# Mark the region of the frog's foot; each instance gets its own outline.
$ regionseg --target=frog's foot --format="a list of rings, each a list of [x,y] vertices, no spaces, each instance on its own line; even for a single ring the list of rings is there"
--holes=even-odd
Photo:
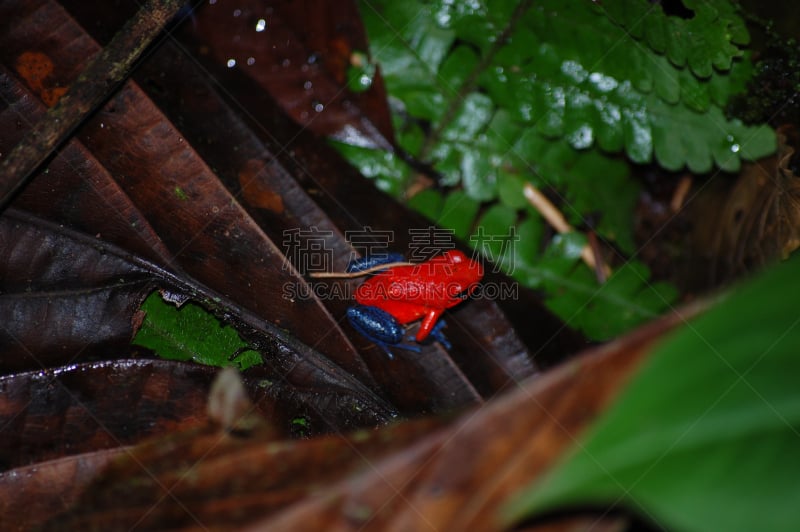
[[[420,347],[401,343],[405,333],[405,328],[390,314],[380,308],[362,305],[355,305],[347,310],[347,318],[353,328],[363,336],[382,348],[390,359],[394,358],[389,348],[396,347],[420,353]]]
[[[447,325],[444,319],[439,319],[438,321],[432,330],[429,336],[440,343],[444,347],[448,350],[452,348],[451,344],[444,334],[441,329]]]
[[[373,342],[380,347],[385,353],[390,360],[394,360],[394,356],[390,349],[392,347],[414,352],[419,353],[421,352],[421,348],[418,346],[407,344],[402,343],[394,344],[387,344],[379,342]]]
[[[402,254],[398,253],[386,253],[373,256],[368,256],[351,261],[346,268],[346,272],[349,273],[359,272],[384,264],[388,264],[398,262],[403,262],[406,260]]]

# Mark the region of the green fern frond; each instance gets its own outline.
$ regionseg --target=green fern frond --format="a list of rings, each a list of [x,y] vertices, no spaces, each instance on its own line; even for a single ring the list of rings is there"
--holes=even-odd
[[[406,153],[435,169],[445,193],[427,190],[411,198],[409,204],[474,246],[526,286],[545,290],[549,307],[593,338],[607,338],[662,311],[675,297],[674,289],[649,282],[647,268],[635,261],[628,262],[600,287],[591,271],[578,261],[580,234],[560,235],[543,245],[544,223],[521,194],[526,182],[554,195],[572,226],[589,227],[630,257],[636,253],[632,232],[632,215],[638,188],[621,153],[634,163],[655,163],[668,170],[686,169],[703,174],[716,168],[737,172],[743,159],[753,160],[775,151],[775,133],[767,126],[748,126],[724,116],[722,110],[732,95],[743,90],[753,71],[747,52],[741,48],[749,39],[744,23],[730,0],[683,0],[688,18],[666,15],[659,5],[643,0],[619,0],[597,4],[584,0],[472,0],[458,3],[451,0],[371,0],[360,5],[370,42],[370,55],[379,64],[389,95],[398,142]],[[339,144],[339,149],[382,189],[401,197],[415,174],[396,154]],[[477,231],[493,227],[499,232],[512,227],[523,237],[517,249],[494,249],[475,239]]]
[[[383,67],[390,92],[404,103],[403,113],[432,124],[434,133],[463,126],[463,121],[451,124],[455,117],[469,113],[476,89],[487,94],[493,104],[510,112],[515,119],[549,137],[565,137],[576,150],[596,144],[609,153],[623,151],[636,163],[652,162],[654,153],[670,152],[670,147],[661,145],[664,112],[674,114],[671,129],[691,129],[693,139],[717,148],[726,142],[732,147],[750,144],[746,153],[756,158],[775,150],[775,141],[768,129],[744,128],[739,122],[726,119],[720,111],[732,94],[741,91],[750,74],[749,61],[731,61],[744,53],[732,43],[742,21],[722,1],[697,8],[696,16],[688,20],[665,16],[659,7],[642,0],[609,3],[601,9],[588,2],[543,0],[521,13],[502,2],[471,3],[473,10],[452,2],[416,3],[416,8],[403,11],[411,18],[381,19],[369,34],[388,32],[387,28],[404,28],[405,48],[395,32],[389,45],[383,46],[380,38],[374,47],[377,60]],[[649,23],[666,26],[670,52],[665,56],[644,45],[624,25],[646,28]],[[713,167],[713,159],[688,158],[667,160],[669,170],[686,165],[693,172],[709,172]],[[743,152],[731,151],[723,168],[736,170]],[[432,33],[420,38],[421,28],[436,27],[440,41],[434,47]],[[637,24],[620,5],[639,5]],[[478,52],[488,53],[494,51],[490,61],[482,60]],[[518,16],[517,20],[502,19],[502,14]],[[441,51],[457,43],[449,55]],[[650,97],[654,92],[663,102]],[[720,37],[724,27],[730,30]]]

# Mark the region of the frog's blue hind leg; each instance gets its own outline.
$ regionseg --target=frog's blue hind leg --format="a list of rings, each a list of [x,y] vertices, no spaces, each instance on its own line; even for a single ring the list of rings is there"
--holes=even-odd
[[[403,262],[406,260],[402,254],[398,253],[388,253],[374,256],[367,256],[351,261],[346,268],[346,273],[360,272],[370,268],[384,264],[388,264],[398,262]]]
[[[437,341],[448,350],[452,348],[451,344],[444,334],[441,329],[446,326],[445,320],[440,318],[432,330],[429,336],[430,337]]]
[[[346,314],[349,322],[357,332],[382,348],[390,359],[394,358],[389,348],[396,347],[420,353],[420,347],[401,343],[404,337],[405,329],[392,315],[385,311],[376,307],[361,305],[355,305],[347,310]]]

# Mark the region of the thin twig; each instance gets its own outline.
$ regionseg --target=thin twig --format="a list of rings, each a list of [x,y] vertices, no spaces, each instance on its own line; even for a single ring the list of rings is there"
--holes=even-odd
[[[530,183],[525,183],[523,190],[524,195],[528,201],[545,219],[556,231],[562,234],[574,231],[558,208],[553,205],[539,190]],[[601,272],[605,278],[609,277],[611,273],[609,266],[603,262],[601,257],[595,255],[590,246],[586,244],[581,252],[581,259],[593,270]]]
[[[135,61],[184,4],[185,0],[150,0],[117,33],[109,44],[95,56],[54,107],[50,108],[45,115],[23,138],[0,164],[0,214],[4,211],[13,198],[34,176],[36,171],[59,145],[63,143],[78,126],[107,99],[126,77]]]
[[[391,262],[393,263],[382,264],[357,272],[316,272],[308,274],[312,278],[354,278],[370,274],[374,272],[383,270],[397,266],[413,266],[415,263],[405,262]]]
[[[688,174],[681,177],[674,191],[670,204],[670,208],[673,213],[680,211],[692,186],[692,176]]]

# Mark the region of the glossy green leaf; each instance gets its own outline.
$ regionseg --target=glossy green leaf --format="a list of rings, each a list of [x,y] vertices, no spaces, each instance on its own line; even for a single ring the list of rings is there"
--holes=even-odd
[[[142,324],[131,343],[151,349],[165,359],[185,361],[189,360],[202,364],[222,367],[235,365],[242,370],[262,363],[261,354],[249,348],[248,344],[241,339],[233,327],[221,324],[213,315],[198,305],[191,303],[185,303],[179,308],[163,300],[157,291],[147,297],[140,308],[145,314]]]
[[[474,140],[478,133],[486,127],[494,113],[494,107],[491,99],[484,95],[479,93],[470,93],[460,103],[459,107],[452,120],[442,131],[442,137],[447,141],[455,141],[470,142]]]
[[[499,109],[495,113],[485,131],[485,138],[482,143],[494,153],[502,155],[509,151],[513,146],[523,129],[522,124],[515,120],[507,110],[503,109]]]
[[[747,44],[749,38],[744,21],[738,12],[736,5],[727,0],[686,0],[682,3],[693,12],[693,16],[686,19],[665,15],[659,4],[643,0],[624,0],[600,4],[599,8],[613,23],[628,30],[633,37],[644,40],[656,53],[665,53],[676,66],[689,65],[696,77],[707,78],[713,74],[712,66],[720,70],[729,70],[733,58],[741,56],[742,52],[738,45]]]
[[[656,55],[651,58],[657,67],[653,69],[654,79],[654,87],[658,96],[666,102],[672,104],[676,104],[680,101],[682,88],[680,75],[669,63],[666,57],[662,55]],[[717,77],[713,79],[719,79],[724,81],[725,78]]]
[[[446,96],[456,95],[469,75],[479,62],[479,58],[473,49],[464,45],[455,48],[446,58],[439,72],[439,79]]]
[[[606,283],[599,284],[594,273],[576,258],[566,259],[580,253],[579,240],[566,247],[563,239],[555,244],[562,251],[552,253],[533,267],[539,270],[536,275],[542,279],[547,294],[546,305],[570,326],[585,332],[594,339],[610,339],[635,326],[656,317],[674,301],[677,295],[674,288],[664,283],[650,284],[649,273],[644,265],[635,261],[629,262],[615,271]],[[525,274],[527,266],[523,265],[519,274]]]
[[[353,92],[363,92],[367,90],[371,87],[376,71],[376,67],[374,63],[369,60],[367,54],[360,52],[353,52],[352,56],[351,63],[347,70],[347,87]]]
[[[715,308],[688,324],[657,347],[633,381],[563,463],[537,485],[523,491],[507,509],[510,522],[564,505],[609,505],[622,503],[664,529],[692,531],[793,530],[800,521],[800,509],[787,501],[795,491],[800,471],[800,454],[796,453],[800,420],[800,400],[796,380],[800,365],[797,348],[800,343],[800,286],[796,281],[800,255],[795,257],[723,298]]]
[[[565,209],[573,225],[584,226],[584,216],[591,215],[595,221],[593,227],[602,238],[615,242],[624,253],[633,254],[636,248],[633,237],[633,213],[640,191],[639,183],[632,179],[629,173],[629,168],[623,161],[606,157],[596,150],[588,150],[575,159],[570,169],[569,186],[565,188],[564,197],[569,206]]]
[[[408,200],[408,204],[411,208],[419,212],[431,220],[437,220],[442,212],[444,201],[442,194],[436,190],[426,189],[421,191]]]
[[[626,152],[633,162],[640,163],[645,163],[650,162],[653,150],[653,138],[648,115],[644,107],[632,108],[623,110],[623,135]]]
[[[410,168],[395,153],[333,141],[331,143],[352,165],[356,166],[364,176],[375,179],[376,185],[383,190],[392,194],[401,194],[410,175]]]
[[[462,182],[464,189],[470,197],[480,201],[489,201],[495,198],[497,189],[498,172],[497,165],[493,162],[493,158],[491,153],[485,150],[468,150],[463,155],[461,160]]]
[[[519,13],[514,3],[483,0],[466,3],[418,0],[400,8],[373,2],[363,10],[381,15],[364,17],[369,34],[386,46],[390,61],[386,84],[411,115],[435,124],[444,119],[449,120],[441,132],[443,139],[468,142],[468,138],[479,134],[486,118],[496,107],[521,124],[530,124],[545,138],[564,138],[577,150],[596,144],[609,153],[623,150],[634,163],[650,163],[654,154],[670,168],[704,168],[717,160],[711,154],[738,126],[724,117],[693,122],[691,146],[662,145],[685,132],[684,125],[657,114],[666,108],[650,96],[654,92],[662,102],[674,104],[675,116],[686,118],[686,108],[703,113],[714,112],[711,105],[724,106],[731,94],[741,89],[749,71],[732,58],[744,57],[739,44],[748,40],[741,19],[728,0],[695,4],[695,16],[685,20],[664,14],[659,5],[643,0],[629,0],[598,5],[580,0],[544,0]],[[459,148],[433,160],[459,172],[448,182],[457,184],[463,176],[476,177],[476,172],[462,172],[476,167],[482,160],[467,149]],[[513,28],[490,62],[482,65],[480,54],[507,27]],[[462,103],[462,87],[478,67],[477,82],[488,98],[472,90]],[[483,198],[490,194],[472,180],[468,186]],[[437,27],[439,31],[425,38],[419,28]],[[734,168],[739,162],[726,156],[725,168]],[[477,44],[478,48],[462,44],[452,48],[455,39]],[[749,158],[752,152],[741,150],[734,156]],[[445,116],[444,111],[456,107],[456,114]],[[451,158],[468,157],[464,164]],[[477,30],[485,35],[480,38],[470,33]],[[412,56],[400,59],[402,50]],[[487,20],[474,30],[479,19]]]
[[[523,193],[523,189],[525,181],[520,175],[501,169],[498,173],[498,196],[501,203],[515,209],[521,209],[527,206],[528,202]]]
[[[674,297],[674,290],[664,285],[647,285],[649,273],[634,262],[601,287],[592,271],[575,259],[558,252],[575,237],[557,237],[543,254],[541,247],[543,224],[520,191],[528,181],[552,197],[573,225],[581,231],[589,228],[627,254],[635,253],[631,221],[639,185],[629,178],[628,163],[657,164],[668,170],[707,173],[717,167],[732,172],[740,167],[742,159],[752,160],[775,151],[775,135],[769,128],[747,127],[721,113],[731,95],[742,89],[753,72],[748,57],[740,47],[748,38],[745,26],[731,0],[687,0],[683,3],[695,14],[685,19],[665,15],[659,3],[642,0],[622,0],[602,3],[579,0],[540,0],[526,5],[512,0],[453,2],[446,0],[410,0],[401,3],[379,0],[361,4],[374,58],[390,62],[385,71],[400,145],[411,155],[434,167],[445,194],[425,193],[410,204],[464,239],[475,231],[478,213],[514,212],[533,237],[514,254],[515,276],[528,286],[545,289],[549,305],[573,325],[596,338],[607,338],[662,312]],[[368,159],[357,164],[380,179],[379,185],[400,195],[411,172],[392,159],[373,161]],[[634,290],[627,290],[623,279],[637,279]]]
[[[658,54],[663,54],[666,49],[669,37],[667,20],[656,11],[648,11],[645,19],[642,23],[644,30],[644,37],[649,46]]]
[[[738,127],[733,136],[740,150],[742,156],[750,160],[754,160],[772,153],[777,149],[777,138],[774,131],[767,126],[747,127],[736,121]]]
[[[441,227],[453,230],[455,235],[459,238],[466,239],[470,233],[472,228],[473,222],[479,209],[479,203],[460,190],[447,195],[439,217],[435,222]]]
[[[415,2],[361,2],[360,10],[364,24],[368,29],[372,55],[381,67],[381,72],[389,90],[403,100],[406,92],[437,91],[437,73],[455,39],[455,35],[453,31],[440,27],[431,15],[430,7],[424,4]]]
[[[507,263],[513,259],[513,247],[516,241],[511,233],[511,228],[516,226],[517,211],[501,204],[496,204],[490,208],[481,216],[477,225],[469,239],[470,245],[492,261],[497,264]]]
[[[534,215],[529,216],[517,226],[517,233],[520,237],[518,242],[514,245],[515,261],[515,265],[533,264],[541,252],[540,248],[544,233],[544,222],[540,216]],[[525,283],[529,286],[538,286],[538,282],[534,283]]]
[[[720,109],[712,104],[707,113],[697,113],[682,107],[667,106],[653,99],[650,106],[654,109],[653,118],[653,129],[656,158],[660,165],[669,170],[679,170],[684,164],[694,173],[705,173],[711,171],[715,164],[728,171],[734,171],[739,168],[740,162],[736,155],[752,160],[769,155],[777,148],[775,132],[767,126],[757,127],[744,126],[738,119],[727,122],[727,133],[722,135],[726,119]],[[711,138],[707,138],[707,131],[717,128],[717,134]]]

